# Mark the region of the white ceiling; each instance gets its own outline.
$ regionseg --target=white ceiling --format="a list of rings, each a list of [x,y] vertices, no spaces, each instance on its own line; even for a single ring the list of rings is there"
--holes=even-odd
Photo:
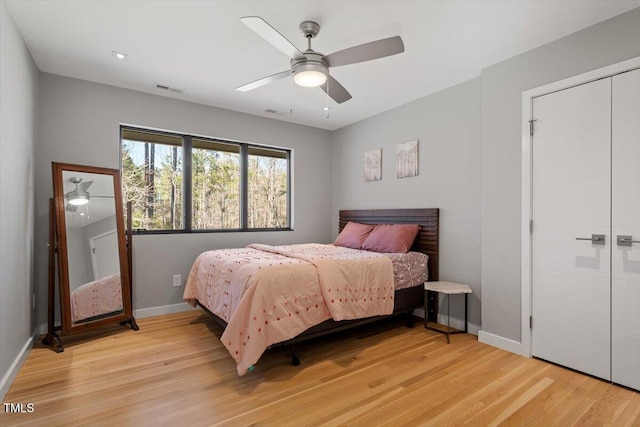
[[[81,178],[83,183],[92,182],[87,191],[90,196],[90,200],[88,204],[81,206],[75,211],[65,211],[65,220],[67,228],[82,228],[99,221],[116,215],[115,209],[114,184],[113,177],[109,175],[71,171],[62,171],[63,191],[64,195],[76,188],[75,184],[70,181],[70,178],[75,177]]]
[[[483,68],[640,6],[639,0],[455,1],[107,1],[7,0],[7,5],[38,67],[42,71],[282,120],[333,130],[385,111],[478,76]],[[296,87],[290,78],[247,92],[234,91],[236,87],[289,68],[289,59],[239,21],[242,16],[261,16],[303,51],[307,43],[298,30],[300,21],[313,20],[321,25],[320,33],[312,42],[313,49],[327,54],[366,42],[397,35],[404,39],[405,53],[364,63],[332,68],[331,73],[354,97],[338,106],[319,89]],[[184,90],[181,94],[159,90],[156,83]],[[129,54],[125,61],[114,59],[113,50]],[[331,108],[329,119],[323,109],[328,102]],[[280,114],[266,113],[267,109],[277,110]]]

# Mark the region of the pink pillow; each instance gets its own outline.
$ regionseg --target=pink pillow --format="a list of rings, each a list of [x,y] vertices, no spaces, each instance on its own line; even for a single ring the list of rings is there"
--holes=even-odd
[[[378,252],[404,253],[409,251],[418,233],[420,226],[416,224],[378,224],[369,235],[363,244],[362,249]]]
[[[336,239],[333,245],[357,249],[361,249],[364,242],[375,227],[375,225],[363,224],[349,221],[345,226]]]

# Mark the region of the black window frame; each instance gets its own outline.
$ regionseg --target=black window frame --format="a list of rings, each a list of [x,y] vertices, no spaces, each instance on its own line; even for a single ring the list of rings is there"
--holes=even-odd
[[[229,140],[212,137],[152,129],[128,125],[120,125],[119,140],[119,168],[122,173],[122,152],[123,132],[127,130],[137,132],[178,137],[182,138],[182,148],[183,168],[182,172],[183,184],[182,229],[162,229],[150,230],[133,228],[132,233],[138,235],[173,234],[216,233],[259,232],[282,231],[293,231],[291,224],[293,223],[292,212],[292,149],[261,144]],[[240,163],[240,227],[231,229],[192,229],[192,157],[193,139],[236,145],[239,147]],[[284,153],[287,163],[287,206],[286,210],[287,220],[287,227],[248,228],[248,185],[248,157],[250,148],[270,150]]]

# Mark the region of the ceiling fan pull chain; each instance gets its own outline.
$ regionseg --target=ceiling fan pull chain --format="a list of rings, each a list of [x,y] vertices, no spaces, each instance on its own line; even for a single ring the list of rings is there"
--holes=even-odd
[[[289,114],[292,115],[293,115],[294,96],[294,91],[295,89],[294,84],[294,80],[292,79],[290,79],[291,83],[290,96],[290,109]]]
[[[329,119],[329,112],[330,110],[328,105],[329,103],[328,98],[329,100],[330,86],[330,81],[331,80],[327,79],[326,86],[327,86],[326,95],[325,100],[326,98],[325,108],[327,115],[326,113],[326,118]]]

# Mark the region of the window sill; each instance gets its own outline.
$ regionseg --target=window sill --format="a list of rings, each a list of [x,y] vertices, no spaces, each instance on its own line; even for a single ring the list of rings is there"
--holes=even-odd
[[[241,229],[207,230],[152,230],[136,229],[132,230],[132,235],[151,235],[174,234],[198,234],[211,233],[215,234],[220,233],[237,233],[260,232],[271,232],[294,231],[294,229],[290,228],[256,228],[254,229]]]

